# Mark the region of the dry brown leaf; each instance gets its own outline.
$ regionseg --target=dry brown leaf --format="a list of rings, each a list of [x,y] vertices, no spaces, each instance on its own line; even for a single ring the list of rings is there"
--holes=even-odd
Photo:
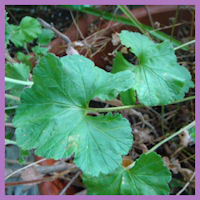
[[[128,49],[126,47],[122,47],[120,51],[122,52],[120,53],[127,54],[128,54]]]
[[[184,147],[187,147],[188,145],[191,141],[191,137],[188,130],[184,130],[179,136],[180,140],[180,145]]]
[[[146,143],[152,143],[153,140],[153,136],[149,133],[153,132],[148,128],[144,128],[136,127],[138,128],[134,128],[133,133],[134,131],[135,139],[138,143],[143,143],[141,144]]]
[[[73,44],[75,46],[82,46],[80,47],[84,46],[84,43],[81,41],[74,41]]]
[[[113,33],[112,36],[112,42],[113,46],[117,46],[120,42],[119,33],[115,32],[117,33]]]
[[[187,168],[181,168],[180,171],[183,176],[185,181],[189,181],[193,174],[193,171]]]
[[[175,159],[174,158],[170,159],[166,156],[164,156],[163,159],[164,163],[174,174],[178,174],[178,173],[181,169],[181,164],[180,166],[179,160]]]

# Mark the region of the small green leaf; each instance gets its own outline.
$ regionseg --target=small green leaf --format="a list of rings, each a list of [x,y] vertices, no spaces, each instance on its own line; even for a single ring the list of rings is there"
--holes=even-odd
[[[40,45],[44,45],[44,46],[48,45],[51,40],[54,36],[54,32],[48,29],[42,29],[42,31],[38,38],[38,42]]]
[[[112,171],[120,165],[123,155],[127,154],[132,145],[133,139],[129,122],[119,114],[113,115],[110,113],[106,115],[100,115],[96,117],[89,115],[88,107],[89,103],[93,98],[98,97],[102,100],[111,100],[115,98],[119,92],[128,90],[132,85],[133,81],[131,72],[120,72],[116,74],[112,74],[94,66],[94,63],[85,57],[78,55],[66,56],[61,59],[51,54],[47,54],[46,56],[42,57],[37,65],[34,69],[33,77],[34,83],[32,87],[25,90],[21,97],[22,104],[18,108],[13,123],[16,128],[16,135],[17,143],[24,149],[29,149],[36,148],[35,154],[47,158],[59,159],[68,157],[75,153],[75,158],[74,163],[86,173],[91,175],[96,176],[100,173],[108,173]]]
[[[37,38],[40,34],[42,29],[40,23],[35,19],[31,17],[27,16],[26,15],[21,21],[19,26],[14,25],[10,25],[11,29],[11,34],[10,39],[14,44],[16,47],[23,46],[27,43],[31,42],[32,40]]]
[[[194,127],[190,129],[189,128],[189,133],[193,140],[194,142],[195,140],[195,127]]]
[[[19,158],[19,164],[26,164],[27,161],[24,159],[30,155],[30,151],[22,149],[20,149]]]
[[[37,46],[36,46],[32,48],[32,50],[36,55],[41,56],[46,55],[48,51],[48,48]]]
[[[29,66],[31,70],[32,66],[32,63],[30,62],[31,56],[29,55],[25,55],[25,54],[21,52],[17,52],[17,57],[18,61],[20,61]]]
[[[135,91],[132,89],[130,89],[124,92],[121,92],[120,94],[120,98],[123,104],[126,105],[134,105],[136,101],[135,95]]]
[[[26,43],[27,42],[31,42],[31,41],[39,36],[42,30],[40,23],[34,18],[30,17],[31,16],[27,16],[23,18],[20,23],[20,29],[22,32],[25,38]]]
[[[171,174],[167,167],[163,165],[162,159],[159,155],[154,152],[147,154],[142,154],[139,159],[137,159],[133,167],[129,169],[127,169],[121,166],[111,173],[106,175],[101,175],[98,177],[94,177],[86,175],[83,175],[83,179],[84,183],[88,190],[88,194],[93,195],[169,195],[169,188],[168,184],[171,179]]]
[[[11,31],[10,38],[11,42],[17,47],[21,47],[24,46],[25,42],[25,39],[23,34],[20,30],[19,26],[13,25],[11,23],[10,27]]]
[[[10,36],[11,32],[10,26],[8,22],[8,18],[9,19],[7,15],[7,12],[5,12],[5,44],[8,45],[9,43]]]
[[[150,106],[162,105],[166,105],[171,103],[176,100],[183,98],[186,92],[188,92],[189,88],[195,86],[191,80],[191,76],[188,70],[184,67],[179,65],[176,58],[172,45],[169,41],[165,41],[159,44],[157,44],[152,41],[147,37],[138,33],[134,33],[126,31],[122,31],[120,34],[120,38],[123,45],[130,49],[130,51],[136,55],[139,61],[139,65],[137,66],[128,63],[122,55],[119,57],[123,60],[119,62],[123,64],[115,65],[113,71],[118,71],[129,70],[133,72],[134,85],[133,88],[136,92],[139,100],[142,104]]]

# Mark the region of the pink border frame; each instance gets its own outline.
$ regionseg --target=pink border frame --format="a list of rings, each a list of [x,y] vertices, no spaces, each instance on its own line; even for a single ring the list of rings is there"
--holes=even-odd
[[[27,199],[33,200],[40,199],[47,199],[49,200],[66,198],[70,200],[80,200],[84,199],[103,200],[109,199],[110,200],[115,199],[115,200],[119,199],[146,200],[189,200],[200,200],[200,167],[197,163],[200,163],[200,150],[199,146],[200,142],[200,135],[198,134],[196,135],[196,177],[195,176],[196,184],[196,195],[189,195],[177,196],[173,195],[167,196],[130,196],[126,195],[116,196],[118,195],[109,196],[105,195],[101,196],[55,196],[47,195],[43,196],[38,195],[28,196],[6,196],[4,192],[5,191],[4,180],[4,171],[5,167],[4,160],[5,155],[4,154],[5,150],[4,145],[4,136],[5,132],[4,127],[4,107],[5,103],[4,92],[4,79],[5,73],[4,69],[5,61],[4,55],[5,51],[4,46],[5,37],[4,33],[5,29],[4,15],[5,5],[83,5],[85,4],[98,5],[102,4],[107,5],[117,5],[121,4],[132,5],[195,5],[196,9],[195,17],[196,21],[195,23],[196,27],[195,34],[196,43],[195,47],[196,65],[197,66],[200,66],[200,56],[197,55],[197,52],[200,52],[200,28],[199,24],[200,18],[200,1],[194,0],[169,0],[165,1],[157,0],[125,0],[127,1],[119,0],[72,0],[74,1],[66,0],[36,0],[32,1],[22,0],[0,0],[0,47],[1,45],[0,52],[0,96],[1,94],[0,103],[0,145],[2,150],[0,156],[0,160],[2,160],[0,167],[0,199],[20,199],[18,200]],[[196,127],[200,127],[200,111],[199,107],[198,102],[200,95],[200,68],[196,67],[196,85],[195,83],[196,91],[196,101],[195,99],[196,106],[195,110],[196,114]]]

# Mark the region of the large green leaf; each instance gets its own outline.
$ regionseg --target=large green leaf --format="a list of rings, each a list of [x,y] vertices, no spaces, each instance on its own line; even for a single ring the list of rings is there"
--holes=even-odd
[[[32,48],[32,52],[33,51],[35,55],[40,56],[46,55],[48,51],[48,48],[39,46],[36,46]]]
[[[109,173],[119,166],[122,160],[121,156],[127,154],[132,145],[133,140],[130,126],[128,121],[119,114],[113,115],[111,113],[106,115],[100,115],[95,117],[87,114],[90,112],[88,107],[89,103],[93,98],[98,97],[103,100],[111,100],[115,98],[119,92],[124,91],[132,87],[133,81],[131,72],[121,72],[116,74],[112,74],[94,66],[94,63],[85,57],[78,55],[67,56],[60,59],[52,54],[48,54],[39,60],[39,64],[35,67],[33,76],[34,84],[31,88],[25,90],[21,97],[22,103],[19,107],[13,122],[16,128],[16,135],[17,143],[24,149],[36,148],[35,154],[48,158],[59,159],[68,157],[75,153],[75,164],[83,170],[87,174],[96,176],[100,173]]]
[[[113,70],[114,72],[118,71],[129,70],[133,72],[134,85],[132,89],[136,90],[139,101],[144,104],[149,106],[162,105],[166,105],[171,103],[176,100],[183,98],[186,92],[188,92],[189,88],[194,86],[191,80],[191,76],[188,70],[184,67],[179,65],[176,58],[172,44],[168,41],[165,41],[159,44],[157,44],[152,41],[147,37],[138,33],[136,33],[125,31],[120,32],[120,39],[123,45],[130,49],[130,51],[136,55],[139,61],[139,65],[137,66],[131,64],[123,60],[126,59],[121,55],[119,55],[122,60],[121,63],[123,64],[115,64]],[[119,59],[118,57],[115,59]]]
[[[118,168],[113,172],[107,175],[101,175],[98,177],[93,177],[86,175],[83,176],[84,183],[88,190],[88,194],[95,195],[165,195],[169,194],[169,188],[168,184],[171,179],[171,174],[167,167],[163,165],[162,159],[159,155],[154,152],[147,154],[142,154],[140,158],[136,160],[135,164],[131,169],[127,169],[122,166]]]

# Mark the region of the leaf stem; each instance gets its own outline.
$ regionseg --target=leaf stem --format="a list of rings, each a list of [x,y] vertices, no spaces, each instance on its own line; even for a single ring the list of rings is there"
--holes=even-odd
[[[170,104],[175,104],[180,103],[186,101],[195,99],[195,96],[188,96],[190,97],[186,97],[186,98],[175,101],[172,103]]]
[[[194,121],[182,128],[176,132],[160,142],[151,148],[146,154],[150,153],[154,151],[162,145],[170,140],[184,131],[184,130],[189,129],[195,126],[195,119]]]
[[[32,86],[33,84],[33,82],[29,81],[25,81],[13,79],[11,78],[5,77],[5,82],[13,83],[16,84],[25,85]]]
[[[5,98],[17,101],[20,101],[20,98],[19,97],[8,94],[5,94]]]
[[[174,48],[174,50],[177,50],[181,48],[189,45],[195,43],[195,40],[191,40],[193,41],[190,41],[181,45]]]
[[[8,106],[10,107],[5,107],[5,110],[12,110],[17,108],[19,106]]]
[[[117,107],[103,108],[88,108],[87,111],[96,112],[110,112],[122,110],[133,108],[144,107],[144,105],[140,104],[138,105],[133,105],[121,106]]]
[[[92,108],[90,107],[86,109],[87,111],[92,112],[110,112],[122,110],[128,109],[141,107],[145,107],[146,106],[142,104],[138,104],[136,105],[132,105],[120,106],[116,107],[102,108]],[[190,100],[195,99],[195,96],[191,96],[180,100],[175,101],[170,104],[173,104],[179,103]]]

